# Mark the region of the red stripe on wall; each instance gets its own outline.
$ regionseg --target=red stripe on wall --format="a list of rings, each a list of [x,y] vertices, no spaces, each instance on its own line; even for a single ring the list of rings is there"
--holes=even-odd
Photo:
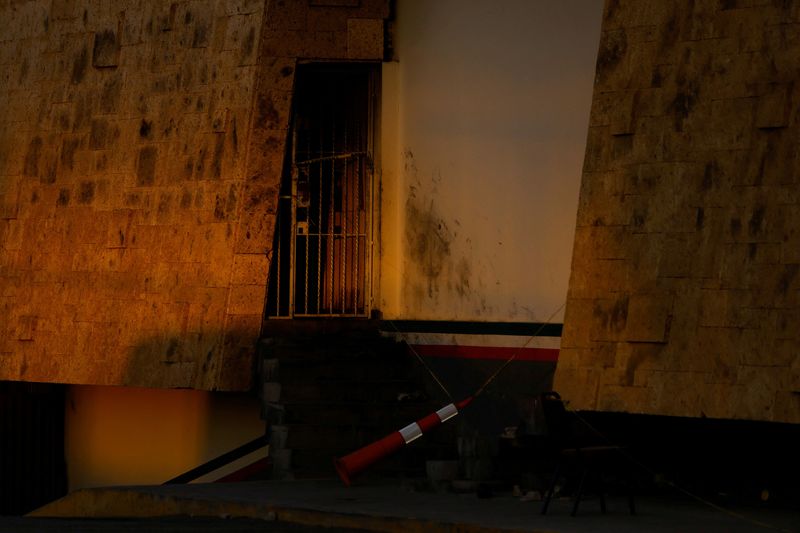
[[[416,345],[412,346],[420,356],[468,359],[487,359],[508,360],[516,354],[515,360],[547,362],[557,362],[560,349],[550,348],[525,348],[457,345]]]

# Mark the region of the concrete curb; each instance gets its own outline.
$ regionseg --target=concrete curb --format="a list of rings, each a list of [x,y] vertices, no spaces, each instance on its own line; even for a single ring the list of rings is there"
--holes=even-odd
[[[497,528],[466,523],[448,522],[397,516],[380,516],[326,511],[268,504],[261,504],[213,499],[191,498],[151,493],[146,491],[126,488],[94,488],[79,490],[29,513],[29,517],[66,518],[146,518],[181,515],[224,518],[242,517],[299,524],[309,526],[329,527],[389,533],[421,532],[444,533],[547,533],[543,530]]]

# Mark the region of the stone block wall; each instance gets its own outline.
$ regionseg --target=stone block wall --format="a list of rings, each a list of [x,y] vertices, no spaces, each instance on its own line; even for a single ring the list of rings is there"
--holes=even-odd
[[[800,5],[794,2],[729,0],[606,0],[581,189],[570,286],[555,386],[578,409],[686,416],[800,422],[800,164],[798,152],[800,85]]]
[[[389,12],[385,1],[339,2],[224,0],[156,1],[32,0],[0,3],[0,231],[0,380],[240,390],[250,387],[253,348],[260,331],[278,189],[288,127],[295,66],[299,59],[381,60],[383,53],[383,20]]]

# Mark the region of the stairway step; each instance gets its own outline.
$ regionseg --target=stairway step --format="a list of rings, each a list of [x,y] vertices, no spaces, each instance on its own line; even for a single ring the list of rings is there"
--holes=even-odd
[[[318,320],[295,320],[291,321],[269,321],[263,326],[268,339],[262,339],[259,349],[262,392],[262,415],[273,430],[270,450],[278,456],[276,477],[334,477],[335,473],[332,462],[334,456],[344,456],[385,436],[441,408],[425,396],[420,366],[409,354],[405,344],[380,334],[375,322],[365,321],[354,326],[358,329],[353,331],[349,322]],[[447,424],[376,465],[369,471],[393,476],[424,475],[425,459],[451,458],[456,452],[455,424]]]
[[[270,449],[291,449],[297,451],[304,451],[313,450],[324,455],[323,452],[336,454],[347,453],[379,440],[396,430],[387,431],[382,428],[367,428],[355,426],[339,427],[321,426],[314,424],[288,424],[271,426],[270,435]],[[426,435],[409,447],[409,454],[422,453],[427,453],[432,450],[456,450],[455,437],[450,428],[440,427],[435,431]]]
[[[330,406],[321,406],[315,402],[306,404],[268,404],[263,414],[263,418],[267,423],[276,425],[307,424],[317,425],[321,427],[335,427],[350,426],[369,431],[376,430],[381,430],[386,433],[395,430],[420,419],[434,411],[428,404],[392,404],[367,406],[362,404],[342,404],[338,407]]]
[[[389,339],[382,339],[366,341],[357,339],[348,341],[337,339],[318,338],[301,341],[289,341],[277,340],[269,345],[263,346],[261,352],[263,357],[276,357],[290,359],[323,360],[335,357],[345,360],[372,359],[377,357],[402,359],[407,356],[405,344]]]
[[[280,390],[280,402],[284,403],[317,401],[326,403],[331,402],[358,402],[370,404],[375,403],[389,403],[396,402],[399,395],[417,392],[417,388],[409,390],[409,383],[404,380],[391,380],[362,382],[347,380],[331,380],[319,379],[311,382],[282,383]]]
[[[417,420],[430,413],[431,409],[427,403],[389,403],[381,405],[366,405],[359,403],[336,404],[321,406],[314,403],[308,404],[273,404],[268,422],[283,424],[315,424],[323,427],[330,426],[337,427],[350,425],[365,428],[376,428],[399,427]]]
[[[404,477],[425,477],[425,465],[426,459],[433,456],[448,457],[455,457],[446,450],[433,450],[419,446],[412,445],[403,448],[391,455],[380,460],[370,467],[366,473]],[[295,477],[330,477],[337,476],[332,462],[335,457],[343,457],[357,450],[357,448],[342,450],[306,450],[294,449],[290,451],[291,461],[291,470]]]
[[[319,318],[320,319],[272,320],[264,320],[262,329],[264,337],[293,338],[326,336],[347,337],[379,337],[381,333],[379,320],[365,319],[355,319]]]
[[[325,450],[340,451],[362,446],[365,439],[364,432],[355,426],[347,427],[329,427],[307,424],[293,424],[282,426],[276,426],[279,430],[276,434],[275,444],[271,438],[270,445],[295,451],[302,450]]]
[[[270,380],[277,379],[287,382],[300,381],[311,375],[322,376],[333,379],[347,379],[359,381],[381,380],[408,376],[413,373],[413,369],[407,362],[377,358],[365,358],[358,362],[346,361],[336,358],[324,361],[309,361],[299,358],[290,360],[282,359],[277,359],[278,363],[269,367],[264,373]]]
[[[349,347],[358,350],[364,346],[371,346],[398,347],[403,346],[403,342],[390,337],[376,336],[341,336],[322,335],[318,336],[313,336],[299,337],[290,339],[274,337],[270,339],[271,342],[263,344],[265,348],[279,349],[288,348],[293,348],[304,349],[311,348],[316,349],[321,346],[337,348],[342,347]]]

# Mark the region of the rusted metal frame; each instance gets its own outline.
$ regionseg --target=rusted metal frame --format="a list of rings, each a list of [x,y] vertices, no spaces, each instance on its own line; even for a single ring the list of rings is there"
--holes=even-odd
[[[333,315],[334,290],[335,287],[334,278],[335,234],[334,230],[335,220],[335,165],[331,163],[331,177],[329,181],[330,191],[329,220],[328,230],[329,262],[329,267],[328,274],[326,279],[330,289],[328,299],[328,313]]]
[[[363,160],[359,159],[358,171],[355,180],[355,230],[354,263],[353,286],[354,284],[353,302],[354,312],[358,314],[359,308],[359,289],[360,281],[358,276],[360,259],[359,255],[360,227],[360,218],[359,193],[363,176]]]
[[[341,240],[342,244],[341,265],[341,313],[345,315],[347,307],[347,275],[346,277],[348,255],[347,246],[347,231],[349,215],[349,198],[351,193],[348,172],[348,159],[343,159],[344,165],[342,183],[342,223]],[[347,147],[347,123],[345,120],[344,129],[344,146]]]
[[[276,254],[275,267],[276,282],[275,283],[276,290],[275,295],[275,316],[280,316],[280,304],[281,282],[281,278],[280,274],[281,268],[281,250],[282,246],[281,231],[282,231],[281,224],[281,203],[282,197],[279,196],[278,206],[276,220],[277,218],[276,225],[277,239],[274,240],[277,244],[275,254]]]
[[[299,166],[312,164],[321,162],[355,158],[363,155],[367,155],[367,151],[353,151],[355,152],[342,153],[338,153],[334,155],[326,156],[322,156],[315,158],[307,160],[296,162],[295,165]]]
[[[364,304],[363,309],[364,315],[368,316],[371,310],[372,286],[374,271],[373,259],[374,251],[374,211],[375,207],[374,188],[373,156],[375,152],[375,138],[377,99],[377,72],[373,70],[368,73],[367,117],[366,126],[366,152],[362,164],[367,188],[366,195],[369,201],[366,207],[365,236],[365,260],[364,287]]]
[[[289,292],[288,315],[293,317],[296,311],[295,280],[295,270],[297,249],[296,236],[297,184],[297,170],[294,164],[296,158],[297,128],[296,117],[292,118],[292,151],[291,158],[292,162],[291,189],[291,222],[290,235],[289,239],[291,248],[290,253],[289,281],[288,288]]]
[[[321,162],[317,164],[319,188],[318,189],[317,226],[316,236],[317,242],[317,280],[316,311],[319,315],[322,303],[322,290],[321,286],[322,280],[322,215],[323,190],[322,175],[322,166]],[[322,148],[322,137],[323,133],[320,128],[320,151]],[[309,147],[308,152],[310,152],[310,140]]]
[[[298,137],[296,116],[293,120],[291,215],[291,229],[290,272],[288,316],[352,316],[367,315],[371,306],[368,289],[372,284],[372,261],[374,212],[374,188],[370,157],[374,147],[374,75],[368,81],[366,120],[355,125],[355,132],[359,142],[368,149],[336,154],[337,121],[333,117],[330,124],[331,138],[331,155],[324,155],[324,143],[320,141],[319,157],[298,161],[297,141]],[[312,164],[317,164],[319,176],[316,223],[317,232],[304,231],[305,261],[300,266],[298,239],[298,167],[304,166],[310,174]],[[311,305],[308,280],[310,272],[309,250],[312,233],[317,239],[317,270],[316,305]],[[324,236],[322,221],[324,194],[323,172],[324,161],[331,164],[329,224]],[[334,221],[337,189],[335,182],[338,166],[343,172],[340,190],[341,209],[340,231],[336,233]],[[297,301],[297,275],[303,275],[305,281],[302,310]],[[325,248],[329,250],[329,265],[322,266],[323,237],[327,241]],[[281,312],[280,279],[278,284],[277,315]],[[348,148],[347,141],[348,123],[344,122],[344,149]],[[365,203],[363,223],[360,206],[362,187]],[[327,313],[322,312],[324,304],[323,291],[328,292]],[[312,225],[312,208],[309,204],[306,224]],[[279,239],[278,254],[279,260],[284,253]],[[360,264],[362,248],[364,252],[364,265]],[[324,123],[320,131],[321,141],[324,136]],[[340,302],[334,301],[336,292],[340,297]],[[324,277],[329,280],[327,288],[323,282]],[[334,306],[339,308],[341,312],[334,312]],[[299,274],[298,267],[302,267],[304,272]],[[337,264],[342,272],[335,272]],[[325,277],[323,270],[330,268]],[[325,122],[324,117],[319,117],[320,122]],[[310,145],[305,152],[310,155]]]

